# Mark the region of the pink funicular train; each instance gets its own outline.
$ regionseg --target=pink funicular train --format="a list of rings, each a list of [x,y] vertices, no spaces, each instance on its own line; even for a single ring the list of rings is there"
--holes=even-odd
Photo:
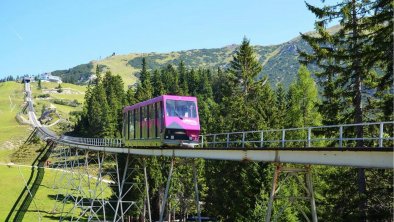
[[[158,146],[164,147],[169,146],[193,147],[199,144],[199,138],[200,128],[197,101],[196,97],[168,95],[163,95],[152,99],[129,106],[123,108],[123,141],[126,146],[135,147]]]

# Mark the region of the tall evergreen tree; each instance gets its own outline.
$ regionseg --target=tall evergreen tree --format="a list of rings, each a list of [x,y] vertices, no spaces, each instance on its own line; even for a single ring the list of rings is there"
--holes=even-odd
[[[203,96],[205,98],[213,98],[212,86],[210,82],[209,75],[209,70],[205,70],[199,69],[198,71],[200,78],[198,92],[198,94]]]
[[[233,81],[235,81],[238,88],[242,93],[243,95],[247,95],[256,88],[258,87],[259,82],[256,80],[258,76],[262,69],[262,65],[258,61],[249,40],[245,36],[243,41],[233,57],[233,59],[230,64],[229,72],[233,75]]]
[[[297,78],[296,82],[291,85],[289,91],[288,95],[288,99],[289,103],[287,113],[287,128],[297,127],[301,127],[316,126],[320,125],[322,119],[318,109],[319,100],[317,86],[306,67],[306,66],[301,65],[299,69]]]
[[[147,71],[146,66],[146,61],[144,57],[142,60],[142,69],[140,73],[140,84],[138,84],[136,91],[135,96],[138,101],[142,101],[147,100],[152,98],[153,94],[153,86],[152,86],[150,73]]]
[[[216,103],[221,103],[223,98],[225,97],[229,97],[231,95],[233,86],[232,84],[233,82],[229,80],[228,76],[228,72],[223,72],[221,68],[218,68],[216,77],[215,75],[212,82],[212,83],[214,99]]]
[[[341,119],[342,123],[346,122],[361,123],[366,119],[373,120],[377,118],[373,104],[369,102],[373,98],[370,93],[378,90],[379,80],[392,77],[392,39],[393,31],[392,18],[393,2],[381,0],[377,1],[348,0],[332,5],[321,8],[306,4],[309,10],[317,16],[316,27],[317,35],[311,35],[301,34],[302,38],[312,47],[313,53],[300,52],[304,63],[315,63],[321,68],[322,72],[318,74],[325,86],[326,99],[324,106],[339,107],[339,114],[328,112],[330,120]],[[366,186],[365,169],[358,169],[359,210],[357,213],[363,222],[367,217]],[[333,20],[338,20],[341,26],[338,32],[330,33],[324,27]],[[377,79],[374,70],[379,64],[383,64],[384,75]],[[364,131],[362,126],[357,126],[354,133],[359,138],[363,137]],[[363,147],[365,143],[361,140],[357,140],[356,147]],[[331,87],[332,93],[327,93],[327,87]],[[367,110],[365,103],[369,106]]]
[[[189,93],[187,77],[187,71],[185,65],[183,61],[181,61],[178,66],[179,79],[180,89],[182,95],[188,95]]]
[[[161,75],[159,70],[154,70],[152,79],[153,91],[153,97],[158,97],[156,96],[164,95],[165,93],[163,82],[161,80]]]
[[[199,77],[196,71],[192,68],[188,73],[187,77],[188,81],[188,84],[189,94],[195,96],[197,95],[199,79]]]
[[[110,108],[110,116],[111,118],[109,124],[111,129],[114,129],[113,136],[120,137],[121,132],[122,128],[122,120],[123,118],[122,109],[125,104],[126,97],[125,99],[124,85],[121,77],[117,75],[118,76],[113,76],[109,70],[105,75],[103,81],[103,85],[105,92],[108,104]]]
[[[279,84],[275,92],[275,110],[274,108],[275,115],[274,113],[275,118],[273,118],[274,123],[272,128],[280,129],[285,127],[286,123],[286,118],[287,104],[286,91],[284,88],[283,84]]]

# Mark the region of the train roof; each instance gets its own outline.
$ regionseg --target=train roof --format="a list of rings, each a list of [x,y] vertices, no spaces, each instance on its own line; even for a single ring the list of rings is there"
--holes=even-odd
[[[166,99],[180,100],[191,101],[197,101],[197,98],[192,96],[188,96],[170,95],[163,95],[156,97],[133,105],[124,107],[123,112],[144,106],[161,101],[165,100]]]

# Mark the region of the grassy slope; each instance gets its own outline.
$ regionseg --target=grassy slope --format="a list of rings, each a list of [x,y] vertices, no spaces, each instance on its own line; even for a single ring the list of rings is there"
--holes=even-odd
[[[18,124],[15,119],[15,115],[20,111],[24,99],[23,92],[23,84],[14,82],[0,83],[0,163],[4,163],[8,162],[12,159],[18,163],[30,165],[36,157],[36,152],[35,148],[30,150],[23,150],[16,152],[17,142],[23,142],[28,136],[31,131],[30,126],[23,126]],[[0,164],[0,195],[2,202],[0,205],[0,221],[4,221],[20,193],[24,187],[24,180],[28,179],[31,171],[31,167],[20,167],[20,171],[17,166],[8,167]],[[38,216],[36,204],[44,221],[59,221],[51,216],[60,216],[49,214],[55,202],[51,197],[56,194],[57,190],[52,189],[53,182],[55,178],[56,172],[52,170],[46,170],[43,180],[33,202],[31,204],[28,212],[26,213],[23,221],[38,221]],[[51,98],[66,99],[76,99],[82,103],[86,86],[79,86],[63,83],[62,88],[71,88],[82,93],[78,94],[51,94]],[[75,108],[67,106],[63,106],[55,104],[58,110],[65,115],[70,111],[76,110]],[[59,84],[53,83],[42,83],[43,88],[55,88]],[[32,84],[33,95],[42,94],[42,91],[37,90],[37,83]],[[37,101],[38,103],[36,107],[40,107],[45,103],[50,103],[47,101]],[[25,154],[21,156],[10,154],[16,153]],[[13,147],[9,144],[15,144],[15,149],[10,149]],[[67,207],[72,207],[70,203]]]
[[[30,173],[30,168],[26,168],[24,167],[20,169],[22,174],[19,172],[18,168],[14,166],[10,168],[4,165],[0,165],[0,174],[2,178],[0,181],[0,194],[2,202],[0,205],[0,221],[5,221],[5,220],[13,205],[17,197],[18,197],[24,186],[24,185],[23,178],[29,178]]]
[[[78,111],[82,110],[82,105],[76,107],[72,107],[64,105],[54,104],[49,101],[51,99],[59,99],[76,100],[81,103],[83,103],[86,89],[86,86],[75,85],[66,83],[62,83],[61,85],[63,89],[72,89],[73,94],[57,93],[50,93],[50,97],[45,99],[35,98],[35,108],[37,114],[41,114],[42,106],[44,105],[48,106],[51,104],[56,107],[57,112],[64,118],[67,119],[69,116],[69,112],[74,111]],[[32,93],[33,97],[40,95],[45,93],[45,90],[50,89],[54,89],[60,84],[49,82],[42,82],[42,88],[40,91],[37,87],[37,82],[32,83]]]
[[[137,82],[138,78],[133,74],[139,70],[129,65],[128,66],[128,61],[136,57],[141,56],[141,54],[128,54],[126,55],[120,55],[112,56],[102,60],[92,61],[93,65],[94,68],[93,68],[92,72],[95,73],[96,65],[103,65],[107,66],[112,73],[112,74],[119,75],[121,76],[125,84],[125,88],[127,88],[127,85],[130,85],[136,82]]]
[[[11,154],[13,149],[14,149],[28,136],[29,130],[29,126],[20,125],[16,122],[15,117],[20,110],[24,100],[23,91],[23,85],[19,83],[13,82],[5,82],[0,84],[0,145],[0,162],[9,162],[9,154]]]
[[[236,45],[232,45],[221,48],[213,49],[196,49],[176,52],[162,53],[140,53],[112,56],[99,60],[92,61],[93,67],[91,72],[94,73],[97,65],[103,65],[107,67],[104,71],[110,70],[113,73],[121,76],[125,84],[126,89],[128,85],[132,85],[139,80],[135,75],[140,71],[140,61],[136,63],[131,62],[135,59],[140,59],[144,56],[147,60],[148,67],[154,69],[165,66],[169,64],[176,65],[182,60],[183,60],[186,66],[196,68],[200,67],[207,68],[213,68],[222,67],[227,64],[232,60],[232,56],[237,47]],[[271,53],[279,46],[267,46],[269,47],[256,46],[256,55],[257,59],[265,60],[269,60]],[[133,66],[130,62],[134,64]]]
[[[39,221],[40,215],[43,221],[58,221],[57,217],[61,216],[58,212],[54,214],[51,213],[54,208],[56,203],[57,209],[61,209],[63,203],[57,202],[53,199],[59,190],[53,189],[55,178],[60,178],[63,172],[50,169],[46,169],[44,178],[29,208],[24,217],[23,221]],[[4,179],[0,180],[0,185],[1,189],[0,192],[2,203],[0,206],[0,221],[4,221],[9,213],[16,199],[24,187],[24,181],[27,181],[30,175],[31,167],[21,167],[15,166],[9,167],[0,165],[0,174]],[[64,180],[60,183],[56,183],[57,186],[62,187],[69,183],[69,181]],[[73,203],[68,203],[65,207],[66,212],[73,207]],[[104,196],[108,198],[111,194],[108,188],[104,195]],[[77,209],[75,215],[82,211]],[[94,186],[94,179],[92,182],[92,186]]]

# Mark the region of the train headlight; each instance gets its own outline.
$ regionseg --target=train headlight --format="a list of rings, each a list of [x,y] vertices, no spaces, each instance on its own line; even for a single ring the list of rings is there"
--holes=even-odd
[[[189,136],[189,140],[193,140],[193,137],[191,136]]]

